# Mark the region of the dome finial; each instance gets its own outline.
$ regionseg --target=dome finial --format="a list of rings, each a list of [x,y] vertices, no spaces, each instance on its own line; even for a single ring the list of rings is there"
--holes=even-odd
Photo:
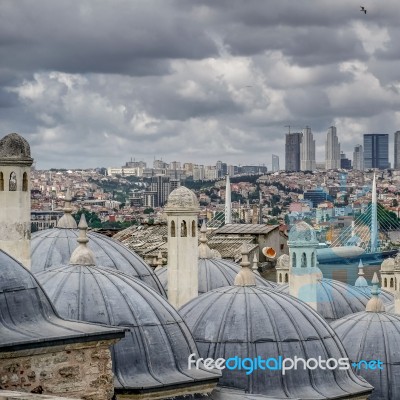
[[[71,198],[71,193],[69,188],[67,188],[67,189],[65,197],[64,209],[63,207],[64,214],[60,219],[57,224],[57,228],[76,229],[77,225],[75,220],[72,216],[71,214],[73,210],[71,206],[72,196]]]
[[[79,224],[78,226],[79,230],[79,236],[77,240],[79,244],[72,254],[70,259],[69,264],[74,265],[95,265],[95,258],[94,253],[86,246],[89,241],[87,236],[87,232],[88,226],[86,221],[85,214],[82,212]]]
[[[359,272],[358,273],[358,277],[355,282],[355,285],[353,286],[360,287],[368,287],[368,284],[365,278],[364,279],[363,265],[362,261],[360,258],[358,268]]]
[[[259,271],[258,270],[258,261],[256,253],[254,253],[252,268],[253,272],[254,273],[258,275],[260,275]]]
[[[240,264],[242,268],[236,277],[234,283],[235,286],[256,286],[255,275],[250,267],[249,256],[249,252],[247,244],[243,243],[241,247],[242,260]]]
[[[375,271],[373,278],[371,282],[372,284],[371,295],[372,295],[366,306],[366,311],[371,312],[383,312],[385,311],[385,307],[382,301],[379,296],[380,290],[378,284],[379,284],[379,280],[377,276],[377,273]]]
[[[199,258],[202,259],[206,259],[213,258],[212,252],[210,248],[207,243],[208,243],[208,240],[206,236],[207,229],[206,226],[204,219],[200,230],[200,240],[199,238],[200,244],[198,248],[199,250]]]

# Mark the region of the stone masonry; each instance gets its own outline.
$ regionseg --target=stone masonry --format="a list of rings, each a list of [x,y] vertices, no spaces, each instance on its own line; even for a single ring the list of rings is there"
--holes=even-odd
[[[0,353],[0,389],[40,393],[51,395],[70,397],[88,400],[108,400],[112,398],[114,390],[111,355],[109,346],[117,341],[111,340],[100,341],[40,348],[34,349]]]

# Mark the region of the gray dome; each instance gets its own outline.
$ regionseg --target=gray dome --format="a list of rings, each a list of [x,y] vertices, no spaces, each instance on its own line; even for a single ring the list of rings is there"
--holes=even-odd
[[[296,243],[296,242],[303,243],[307,242],[308,243],[318,244],[318,239],[317,241],[315,230],[307,223],[303,221],[296,223],[291,229],[289,233],[289,242],[292,242],[292,245]]]
[[[198,279],[199,287],[198,289],[199,295],[220,287],[231,286],[234,284],[235,279],[241,268],[240,266],[233,262],[222,259],[199,259],[198,266]],[[168,280],[167,266],[164,266],[155,272],[166,292],[168,291],[168,285],[167,278]],[[266,280],[257,275],[256,276],[256,281],[257,285],[271,288],[275,288],[276,284]]]
[[[217,375],[201,370],[188,370],[188,356],[192,353],[197,353],[197,348],[190,332],[177,311],[161,296],[141,281],[114,270],[90,266],[70,265],[46,270],[36,275],[60,314],[66,318],[83,320],[92,322],[129,328],[125,338],[112,347],[113,365],[116,389],[124,390],[154,389],[172,385],[190,384],[198,381],[217,378]]]
[[[31,159],[30,146],[29,144],[23,137],[16,133],[12,133],[7,135],[0,140],[0,158],[6,158],[27,159]]]
[[[40,285],[32,274],[12,257],[0,250],[0,351],[10,351],[40,347],[53,346],[66,343],[73,343],[86,341],[89,336],[92,340],[107,339],[114,337],[124,337],[121,330],[73,321],[67,321],[60,318]]]
[[[93,232],[88,232],[87,235],[89,239],[88,247],[94,252],[97,265],[106,267],[121,271],[129,275],[137,278],[143,281],[162,295],[166,297],[164,289],[152,269],[140,257],[120,243],[103,235]],[[72,253],[77,246],[77,241],[79,230],[54,228],[33,233],[31,243],[31,270],[35,274],[56,266],[68,264]]]
[[[380,293],[380,297],[383,302],[386,306],[394,303],[394,294],[385,290],[381,289]],[[355,287],[355,289],[363,293],[370,299],[372,295],[371,292],[372,287],[370,286],[364,286],[362,287]]]
[[[237,356],[243,358],[276,358],[280,356],[287,358],[301,357],[306,359],[321,356],[338,358],[346,357],[345,350],[333,330],[311,307],[293,297],[264,288],[253,286],[236,286],[215,289],[190,301],[179,310],[190,329],[197,344],[201,357],[222,358],[226,359]],[[223,369],[219,386],[240,389],[252,394],[259,394],[281,399],[307,399],[348,398],[352,395],[368,392],[372,389],[367,383],[360,379],[350,370],[325,370],[319,368],[307,371],[302,369],[286,371],[284,376],[281,371],[263,370],[254,370],[252,374],[246,375],[244,371]]]
[[[383,362],[383,370],[368,370],[362,368],[356,372],[373,385],[375,389],[369,399],[374,400],[382,400],[387,399],[395,400],[400,398],[400,387],[399,383],[400,371],[400,316],[391,314],[384,312],[371,312],[363,311],[343,318],[336,321],[331,325],[341,340],[348,354],[350,360],[356,362],[363,360],[379,360]]]
[[[168,197],[167,203],[165,209],[170,211],[177,210],[193,210],[197,211],[199,208],[199,203],[196,196],[194,192],[184,186],[181,186],[176,189],[172,191]]]
[[[336,280],[334,280],[323,278],[318,281],[317,288],[317,311],[323,318],[329,322],[343,317],[346,315],[365,310],[366,305],[370,297],[366,294],[354,287]],[[289,284],[278,286],[275,290],[284,293],[289,293]]]

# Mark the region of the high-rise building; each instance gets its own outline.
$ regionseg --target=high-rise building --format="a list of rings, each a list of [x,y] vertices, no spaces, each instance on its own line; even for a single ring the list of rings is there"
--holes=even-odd
[[[389,134],[364,134],[364,168],[367,169],[371,168],[386,169],[390,167],[388,155],[388,150]]]
[[[150,192],[154,192],[156,193],[156,197],[154,201],[155,202],[154,206],[156,207],[160,207],[164,206],[171,191],[170,186],[170,178],[166,176],[162,175],[156,175],[158,176],[153,176],[151,179],[150,188]]]
[[[394,169],[400,169],[400,131],[396,131],[394,134]]]
[[[326,170],[338,169],[341,167],[340,144],[337,136],[336,127],[332,126],[328,129],[326,140],[325,150],[326,154],[325,159],[325,166]]]
[[[315,152],[315,141],[310,127],[304,128],[300,145],[300,169],[303,171],[311,171],[316,169]]]
[[[363,147],[363,146],[359,144],[355,146],[353,154],[353,169],[356,170],[364,170]]]
[[[341,156],[340,163],[340,168],[343,169],[347,169],[347,170],[351,169],[351,160],[347,158],[346,154],[342,152],[341,151],[340,158]]]
[[[274,154],[272,154],[272,172],[276,172],[279,171],[279,156]]]
[[[302,133],[299,132],[295,133],[290,133],[286,134],[285,153],[285,171],[300,171],[300,146],[302,135]]]

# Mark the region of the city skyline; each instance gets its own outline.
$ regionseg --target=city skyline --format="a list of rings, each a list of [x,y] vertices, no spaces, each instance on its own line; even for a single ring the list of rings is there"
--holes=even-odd
[[[18,132],[29,140],[39,168],[63,168],[118,165],[119,160],[133,155],[148,162],[154,158],[210,163],[222,158],[232,164],[264,163],[270,167],[272,153],[284,160],[285,126],[290,125],[293,132],[310,125],[316,142],[317,161],[323,161],[325,136],[329,126],[336,126],[342,149],[348,156],[366,133],[388,133],[393,144],[393,134],[400,128],[400,72],[398,68],[400,53],[398,42],[400,8],[394,0],[389,0],[383,5],[367,0],[368,14],[360,13],[358,2],[345,0],[312,2],[308,0],[290,1],[255,1],[249,6],[238,0],[209,2],[139,0],[102,3],[86,0],[75,7],[69,1],[27,3],[4,0],[1,16],[0,33],[2,37],[0,69],[0,128],[3,133]]]

